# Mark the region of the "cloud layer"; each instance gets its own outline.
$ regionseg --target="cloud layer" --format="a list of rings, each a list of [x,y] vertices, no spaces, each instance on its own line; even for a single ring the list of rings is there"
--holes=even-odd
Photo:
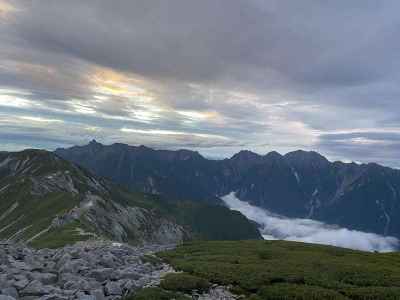
[[[261,225],[261,232],[265,239],[276,239],[301,242],[322,244],[367,251],[374,251],[385,252],[396,251],[399,247],[399,240],[393,237],[386,237],[371,233],[362,232],[325,224],[314,220],[306,219],[291,219],[274,214],[268,211],[239,200],[234,193],[231,193],[221,198],[229,208],[233,210],[239,211],[244,214],[247,218],[256,222]]]
[[[333,159],[374,161],[398,167],[397,154],[400,148],[399,85],[400,74],[398,1],[340,0],[330,4],[325,1],[307,0],[297,3],[288,0],[188,1],[135,0],[107,1],[88,0],[50,1],[0,0],[0,136],[2,149],[22,148],[28,146],[49,148],[85,143],[93,137],[105,143],[122,142],[165,148],[190,147],[215,156],[228,156],[242,147],[264,153],[271,150],[285,152],[299,148],[318,150]]]

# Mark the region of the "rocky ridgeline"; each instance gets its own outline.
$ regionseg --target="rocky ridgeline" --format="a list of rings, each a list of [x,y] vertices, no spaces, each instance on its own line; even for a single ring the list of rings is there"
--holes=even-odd
[[[53,250],[49,249],[34,250],[21,244],[17,245],[3,242],[0,246],[0,300],[12,300],[16,299],[67,300],[72,299],[89,300],[120,299],[125,295],[143,287],[158,285],[162,276],[166,273],[174,270],[166,264],[152,262],[148,255],[169,248],[168,246],[150,246],[138,248],[111,242],[82,242],[75,245]]]

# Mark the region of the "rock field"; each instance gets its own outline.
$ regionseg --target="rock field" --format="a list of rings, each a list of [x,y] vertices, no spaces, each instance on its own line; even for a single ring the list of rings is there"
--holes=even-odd
[[[0,242],[0,300],[11,300],[18,299],[65,300],[74,299],[87,300],[120,299],[127,294],[143,287],[158,285],[162,275],[173,270],[170,266],[160,263],[152,263],[148,256],[155,252],[167,249],[169,246],[149,246],[137,248],[116,243],[92,241],[94,242],[82,242],[75,245],[53,250],[49,249],[34,250],[21,244],[11,244],[4,242]]]

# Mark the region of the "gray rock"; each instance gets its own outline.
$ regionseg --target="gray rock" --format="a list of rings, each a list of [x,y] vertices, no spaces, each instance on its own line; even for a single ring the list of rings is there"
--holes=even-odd
[[[1,290],[1,294],[10,296],[14,298],[18,299],[19,295],[17,289],[13,287],[7,287],[9,288],[5,288]]]
[[[115,280],[123,279],[127,279],[138,280],[141,276],[142,275],[138,273],[135,268],[131,267],[121,270],[117,270],[112,273],[111,278]]]
[[[74,290],[78,290],[87,291],[91,289],[91,285],[88,282],[88,281],[82,278],[77,280],[71,281],[66,282],[63,286],[64,289]]]
[[[102,282],[106,280],[111,278],[112,274],[114,273],[112,268],[98,268],[100,269],[95,269],[91,271],[88,274],[88,276],[93,278],[100,282]]]
[[[36,280],[34,280],[25,287],[20,293],[23,296],[42,296],[50,293],[52,289],[47,286],[44,286],[40,281]]]
[[[49,262],[45,262],[43,266],[43,269],[47,271],[54,271],[56,267],[56,263],[53,261],[47,261]]]
[[[109,296],[116,295],[122,295],[123,292],[121,288],[117,283],[112,281],[108,281],[104,287],[105,295]]]
[[[156,266],[146,263],[140,259],[143,255],[166,249],[160,246],[150,246],[135,248],[125,245],[108,242],[91,241],[78,243],[74,245],[54,250],[50,249],[34,250],[21,245],[9,244],[4,248],[0,247],[0,292],[3,297],[11,297],[15,299],[31,300],[70,300],[74,299],[91,300],[106,300],[121,299],[121,297],[145,286],[159,284],[161,275],[174,270],[163,264]]]
[[[17,299],[13,297],[8,295],[0,295],[0,300],[15,300]]]
[[[57,263],[57,267],[59,268],[64,265],[72,259],[71,255],[67,253],[64,253],[59,259]]]
[[[29,284],[29,280],[25,278],[26,279],[19,280],[12,282],[11,286],[13,286],[17,289],[19,290],[23,289]]]
[[[71,299],[67,296],[66,296],[59,294],[49,294],[51,295],[46,295],[39,298],[39,300],[68,300]]]
[[[61,273],[76,273],[82,270],[86,269],[86,263],[84,260],[80,259],[77,259],[73,260],[69,260],[64,263],[61,267],[59,271]]]
[[[76,299],[81,300],[96,300],[95,296],[91,295],[88,295],[80,292],[76,294]]]
[[[57,275],[52,273],[46,273],[34,272],[28,274],[28,278],[32,280],[37,280],[44,284],[44,285],[48,285],[53,284],[57,282]]]
[[[108,268],[115,268],[115,267],[120,265],[118,261],[114,255],[110,253],[109,253],[102,255],[100,260],[100,264],[105,267]]]
[[[89,293],[96,298],[94,299],[96,300],[104,300],[106,299],[104,294],[103,289],[95,289],[97,290],[93,290]]]
[[[5,274],[0,274],[0,289],[6,288],[8,287],[7,280],[8,282],[7,275]]]

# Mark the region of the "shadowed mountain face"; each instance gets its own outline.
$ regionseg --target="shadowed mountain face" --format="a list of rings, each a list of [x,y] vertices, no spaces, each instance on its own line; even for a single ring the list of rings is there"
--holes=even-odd
[[[51,152],[39,150],[27,150],[20,152],[0,152],[0,239],[28,242],[40,246],[61,246],[59,242],[66,243],[95,238],[105,238],[133,244],[155,243],[160,244],[179,243],[185,239],[196,238],[219,239],[254,239],[261,238],[256,226],[241,214],[220,206],[212,206],[200,203],[160,201],[159,196],[130,191],[101,178],[72,163],[65,160]],[[223,223],[220,227],[215,226],[216,219]],[[204,218],[204,214],[212,217]],[[240,229],[235,231],[231,227]]]
[[[291,217],[310,218],[359,230],[400,237],[400,171],[374,164],[357,165],[353,163],[331,162],[316,152],[294,151],[283,156],[275,151],[263,156],[247,151],[241,151],[229,159],[217,161],[204,158],[199,153],[186,150],[171,151],[151,149],[143,146],[137,147],[120,144],[105,146],[94,141],[85,146],[56,150],[57,154],[94,172],[126,186],[130,189],[180,198],[186,198],[212,202],[219,201],[219,197],[235,191],[238,198],[276,213]]]

